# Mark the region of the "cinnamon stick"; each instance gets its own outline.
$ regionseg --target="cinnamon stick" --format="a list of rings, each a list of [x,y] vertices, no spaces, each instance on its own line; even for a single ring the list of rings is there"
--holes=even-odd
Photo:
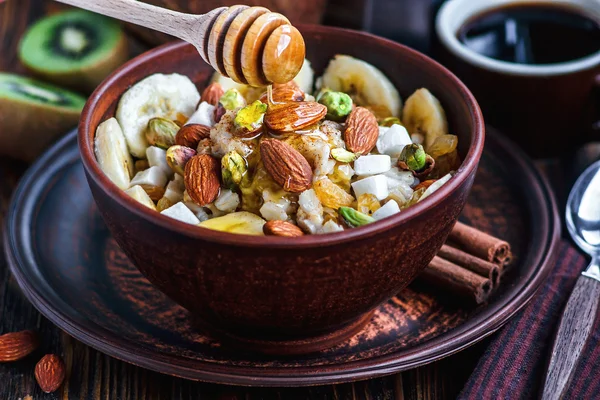
[[[480,304],[486,301],[491,292],[492,284],[489,278],[486,278],[436,255],[429,265],[420,276],[428,282],[443,288],[475,302],[476,304]]]
[[[497,287],[499,280],[499,267],[495,264],[467,253],[454,247],[444,244],[437,254],[440,257],[451,262],[467,269],[477,274],[490,279],[493,287]]]
[[[460,222],[457,222],[449,236],[449,240],[455,242],[468,253],[498,265],[502,269],[511,258],[510,246],[507,242],[492,236],[475,228],[466,225]]]

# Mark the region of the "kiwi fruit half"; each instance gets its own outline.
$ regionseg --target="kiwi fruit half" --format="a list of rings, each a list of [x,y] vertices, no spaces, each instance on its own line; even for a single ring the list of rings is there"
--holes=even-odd
[[[19,48],[19,55],[21,62],[35,74],[43,79],[53,83],[86,93],[91,93],[106,76],[127,60],[128,55],[126,38],[119,23],[109,18],[83,10],[73,10],[42,18],[29,28],[22,38]]]
[[[55,86],[17,75],[5,73],[0,73],[0,154],[27,161],[31,161],[41,153],[56,137],[65,133],[70,129],[76,126],[86,99],[80,95]]]

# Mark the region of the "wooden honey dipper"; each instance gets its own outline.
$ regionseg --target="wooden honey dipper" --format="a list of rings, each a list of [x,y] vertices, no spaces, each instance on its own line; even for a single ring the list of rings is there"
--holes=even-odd
[[[219,72],[237,82],[254,86],[264,86],[274,83],[286,83],[293,79],[301,68],[305,55],[305,45],[301,34],[289,21],[285,16],[270,11],[263,7],[252,7],[241,5],[217,8],[203,15],[195,15],[173,11],[134,0],[57,0],[64,3],[172,35],[193,44],[198,50],[203,59]]]

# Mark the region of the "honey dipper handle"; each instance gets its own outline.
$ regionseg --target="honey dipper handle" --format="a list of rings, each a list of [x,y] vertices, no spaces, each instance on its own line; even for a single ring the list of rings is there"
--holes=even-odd
[[[201,15],[195,15],[178,12],[148,4],[141,1],[131,0],[58,0],[59,2],[71,5],[117,19],[159,31],[182,39],[196,45],[202,42],[207,29],[203,26],[203,22],[208,22],[210,15],[222,9],[214,10],[207,14]]]

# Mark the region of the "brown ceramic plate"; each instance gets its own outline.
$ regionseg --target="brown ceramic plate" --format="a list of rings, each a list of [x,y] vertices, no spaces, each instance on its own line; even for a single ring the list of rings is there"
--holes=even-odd
[[[520,150],[496,134],[490,135],[468,203],[462,215],[461,220],[511,241],[516,257],[515,267],[505,279],[501,288],[485,306],[470,307],[453,302],[451,298],[415,283],[378,309],[364,330],[349,340],[329,350],[299,357],[278,358],[239,352],[203,334],[186,311],[153,287],[127,259],[111,237],[96,208],[85,180],[76,143],[76,135],[73,131],[45,154],[25,175],[15,193],[7,219],[5,248],[12,272],[26,295],[42,314],[75,338],[111,356],[154,370],[191,379],[230,384],[274,386],[295,386],[331,383],[375,377],[419,366],[449,355],[475,343],[499,328],[530,299],[548,272],[559,233],[559,221],[555,202],[546,182]]]

